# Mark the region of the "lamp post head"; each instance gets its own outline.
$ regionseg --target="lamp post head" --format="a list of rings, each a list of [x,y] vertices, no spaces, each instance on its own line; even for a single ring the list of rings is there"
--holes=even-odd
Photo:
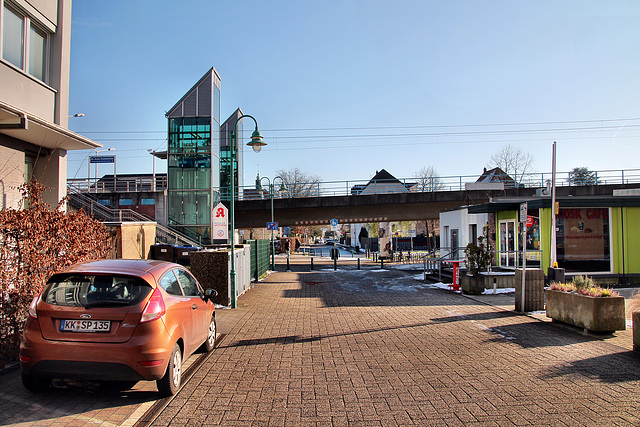
[[[256,125],[256,127],[253,133],[252,132],[251,141],[246,144],[252,147],[252,148],[255,152],[259,152],[263,146],[267,145],[264,141],[263,143],[263,138],[261,134]]]

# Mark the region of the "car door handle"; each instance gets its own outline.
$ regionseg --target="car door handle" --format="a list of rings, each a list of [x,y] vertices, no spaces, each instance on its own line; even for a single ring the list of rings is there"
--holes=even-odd
[[[192,304],[192,309],[195,310],[199,307],[195,304]]]

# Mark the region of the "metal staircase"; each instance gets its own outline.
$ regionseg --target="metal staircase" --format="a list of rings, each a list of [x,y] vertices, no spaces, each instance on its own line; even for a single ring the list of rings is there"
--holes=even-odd
[[[103,222],[143,222],[156,221],[141,214],[129,209],[112,209],[101,204],[87,193],[83,192],[72,186],[68,186],[69,204],[77,209],[81,209],[86,213],[96,219]],[[197,242],[171,228],[156,222],[156,243],[171,244],[181,246],[200,246]]]

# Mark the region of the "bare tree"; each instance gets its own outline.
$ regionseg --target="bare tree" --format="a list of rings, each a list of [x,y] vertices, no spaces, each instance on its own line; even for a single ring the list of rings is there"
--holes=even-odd
[[[424,192],[435,191],[441,190],[444,186],[443,182],[433,166],[427,166],[421,168],[418,172],[414,173],[414,177],[416,178],[417,182],[417,189]]]
[[[532,172],[534,165],[534,159],[531,153],[523,152],[521,149],[510,144],[506,144],[499,152],[493,154],[490,159],[488,166],[490,168],[498,167],[511,177],[517,182],[521,182],[525,174]]]
[[[321,179],[319,176],[313,176],[301,171],[296,167],[287,171],[281,170],[277,171],[277,175],[282,178],[285,187],[285,191],[284,195],[288,197],[301,197],[318,195],[318,185]]]

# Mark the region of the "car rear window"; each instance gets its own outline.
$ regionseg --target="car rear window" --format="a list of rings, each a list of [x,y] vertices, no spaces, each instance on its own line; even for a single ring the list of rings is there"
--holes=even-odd
[[[74,274],[56,274],[48,282],[42,297],[43,301],[49,304],[61,306],[78,307],[82,306],[86,308],[102,306],[131,306],[140,303],[152,290],[150,285],[140,278],[120,275],[96,275]]]

